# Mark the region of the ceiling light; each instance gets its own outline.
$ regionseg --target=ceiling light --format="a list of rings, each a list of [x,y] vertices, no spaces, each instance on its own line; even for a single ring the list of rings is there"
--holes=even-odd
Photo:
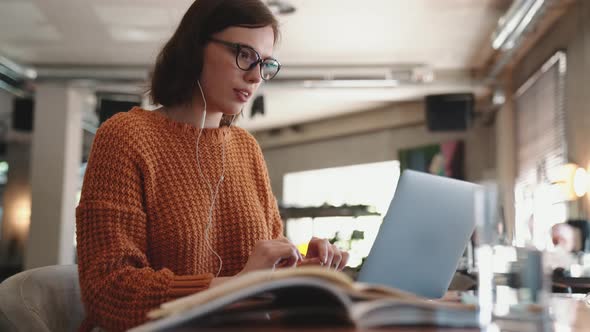
[[[508,38],[516,29],[519,24],[522,20],[528,10],[529,10],[532,3],[528,0],[516,0],[513,4],[508,10],[505,15],[501,17],[498,23],[498,27],[494,33],[492,45],[494,49],[498,50],[502,47]]]
[[[14,62],[6,57],[0,56],[0,72],[16,80],[25,79],[29,79],[33,80],[37,78],[37,73],[34,69],[23,66]]]
[[[307,80],[303,81],[303,86],[306,88],[390,88],[399,87],[399,80],[387,79],[385,80]]]
[[[501,106],[505,104],[506,100],[506,95],[504,90],[500,88],[496,88],[493,93],[492,100],[493,105],[497,106]]]
[[[158,41],[164,39],[167,35],[167,31],[163,30],[151,29],[140,28],[121,26],[113,27],[110,30],[111,37],[116,41],[127,42],[143,42]]]
[[[527,28],[533,19],[539,12],[544,4],[545,0],[516,0],[503,17],[499,20],[497,28],[493,36],[492,47],[496,50],[507,50],[513,48],[517,40]]]

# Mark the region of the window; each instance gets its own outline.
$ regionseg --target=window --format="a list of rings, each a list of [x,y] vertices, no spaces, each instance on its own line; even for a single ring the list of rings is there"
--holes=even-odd
[[[549,233],[550,227],[556,223],[565,221],[566,215],[566,207],[564,199],[552,188],[548,175],[567,162],[567,148],[565,134],[564,90],[566,67],[566,56],[564,52],[558,52],[552,57],[528,80],[517,91],[515,97],[516,104],[517,176],[515,188],[516,221],[515,230],[516,245],[523,245],[530,243],[541,249],[546,248],[550,241]]]
[[[396,188],[400,173],[399,161],[384,162],[300,172],[287,174],[284,178],[284,185],[283,204],[288,206],[311,207],[318,207],[326,204],[331,206],[352,205],[367,205],[372,207],[380,216],[338,217],[304,218],[286,220],[287,237],[305,251],[305,246],[312,236],[323,238],[339,238],[337,245],[349,251],[350,257],[348,265],[352,267],[360,265],[363,258],[367,256],[374,241],[383,218],[388,208]]]

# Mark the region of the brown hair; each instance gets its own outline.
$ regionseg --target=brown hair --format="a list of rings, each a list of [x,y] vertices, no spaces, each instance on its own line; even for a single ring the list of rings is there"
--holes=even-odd
[[[153,103],[169,107],[190,104],[197,89],[196,81],[200,77],[202,70],[204,49],[211,35],[232,26],[255,28],[269,26],[273,27],[275,43],[278,39],[279,33],[277,20],[266,5],[261,0],[196,0],[186,12],[173,36],[165,45],[157,57],[151,80],[150,95]]]

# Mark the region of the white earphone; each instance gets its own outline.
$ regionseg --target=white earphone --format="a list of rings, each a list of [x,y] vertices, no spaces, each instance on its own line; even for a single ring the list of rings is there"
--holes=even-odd
[[[199,174],[203,180],[204,179],[207,184],[209,191],[211,202],[211,206],[210,206],[207,220],[207,224],[205,232],[205,243],[210,251],[219,259],[219,268],[216,277],[218,277],[221,272],[223,264],[223,260],[217,252],[212,247],[208,237],[211,224],[213,211],[219,190],[220,186],[224,179],[225,165],[225,137],[222,141],[222,168],[221,175],[215,187],[215,192],[213,192],[211,184],[203,174],[200,163],[199,156],[199,143],[202,131],[204,130],[206,117],[207,105],[205,96],[199,80],[197,82],[203,101],[204,105],[201,119],[200,128],[196,144],[196,157]]]

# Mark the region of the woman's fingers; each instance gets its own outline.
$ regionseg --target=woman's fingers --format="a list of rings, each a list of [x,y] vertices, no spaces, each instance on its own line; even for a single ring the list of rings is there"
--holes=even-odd
[[[328,243],[327,249],[327,258],[325,262],[325,267],[329,268],[332,267],[333,262],[334,258],[334,251],[332,245]]]
[[[324,265],[331,263],[330,250],[329,251],[330,243],[325,239],[321,239],[314,237],[310,241],[308,245],[308,252],[306,256],[310,258],[318,257]]]
[[[320,260],[320,264],[325,266],[330,269],[338,270],[342,270],[346,265],[348,261],[349,257],[348,253],[339,249],[336,245],[330,244],[328,240],[314,237],[310,241],[308,247],[308,252],[305,259],[317,258]]]
[[[325,239],[313,238],[309,243],[308,255],[304,258],[294,244],[285,238],[280,238],[275,240],[267,240],[258,242],[255,247],[243,271],[244,272],[261,269],[274,268],[281,268],[306,265],[321,265],[333,270],[340,271],[345,267],[348,261],[349,257],[348,253],[339,249],[336,245],[331,244]]]
[[[331,246],[331,250],[333,254],[333,257],[331,265],[328,266],[329,269],[332,269],[337,270],[342,260],[342,254],[341,252],[336,245],[332,244]]]
[[[298,249],[291,241],[284,237],[282,237],[277,239],[278,242],[283,243],[289,245],[293,247],[297,253],[298,257],[298,260],[301,261],[304,259],[302,254],[301,253]]]
[[[300,254],[295,246],[287,244],[283,244],[281,245],[277,245],[272,247],[268,253],[268,257],[270,257],[272,266],[275,267],[279,264],[283,267],[290,267],[295,266],[300,259]]]
[[[297,266],[322,266],[323,264],[318,257],[313,257],[315,258],[305,258],[297,264],[299,265]]]
[[[244,267],[240,273],[244,273],[257,270],[274,268],[279,267],[287,267],[294,266],[303,259],[302,258],[301,254],[295,246],[290,241],[282,239],[277,239],[275,240],[262,240],[257,242],[252,251]]]
[[[348,261],[349,257],[349,253],[345,251],[341,251],[342,258],[337,268],[337,271],[342,271],[346,265]]]

